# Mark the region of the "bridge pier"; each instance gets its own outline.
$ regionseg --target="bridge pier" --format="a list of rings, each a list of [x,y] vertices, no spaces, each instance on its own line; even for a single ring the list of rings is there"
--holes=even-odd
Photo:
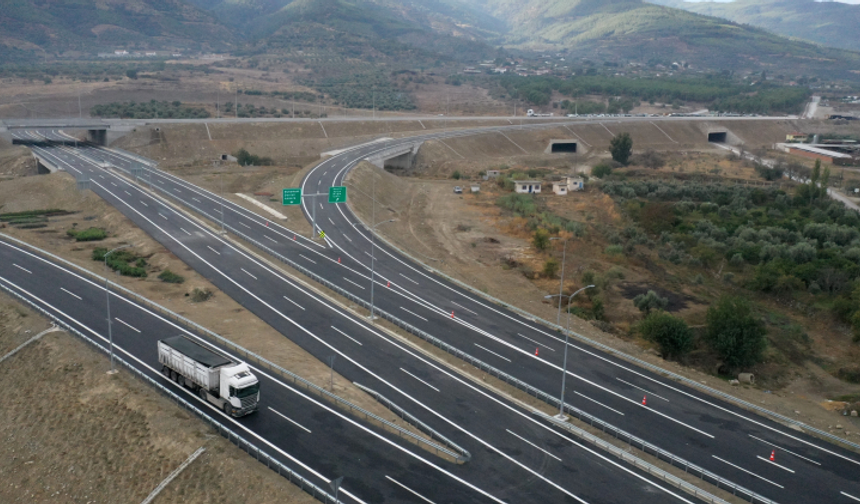
[[[103,146],[107,146],[107,130],[103,129],[88,129],[87,132],[87,140],[98,145]]]

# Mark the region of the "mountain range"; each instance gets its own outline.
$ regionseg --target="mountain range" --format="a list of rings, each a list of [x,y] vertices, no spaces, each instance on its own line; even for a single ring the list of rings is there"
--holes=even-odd
[[[764,29],[639,0],[100,0],[0,0],[0,44],[21,51],[61,53],[72,49],[165,48],[226,51],[241,54],[314,52],[335,65],[341,61],[383,64],[404,68],[431,67],[493,58],[516,51],[538,52],[561,51],[576,57],[622,65],[628,62],[672,64],[679,61],[693,69],[784,73],[788,75],[826,75],[832,78],[860,79],[860,53],[780,36]],[[776,6],[805,3],[799,0],[758,0],[760,5]],[[738,0],[736,4],[751,4],[754,0]],[[654,0],[667,3],[681,0]]]
[[[731,2],[719,2],[707,1],[693,2],[681,0],[648,0],[654,3],[685,10],[695,13],[728,19],[738,23],[759,27],[787,37],[802,39],[828,46],[856,51],[860,51],[860,5],[837,2],[825,2],[810,0],[735,0]]]

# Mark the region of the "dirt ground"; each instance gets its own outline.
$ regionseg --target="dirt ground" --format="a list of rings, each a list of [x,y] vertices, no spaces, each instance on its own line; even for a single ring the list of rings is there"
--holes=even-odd
[[[15,390],[4,399],[4,406],[0,411],[0,438],[3,448],[0,464],[0,503],[139,503],[199,447],[206,450],[160,493],[154,502],[221,503],[257,502],[266,503],[312,503],[314,499],[231,444],[183,409],[124,372],[107,376],[107,358],[73,336],[63,332],[50,332],[0,365],[0,382],[5,390]],[[0,294],[0,356],[49,326],[46,320],[4,294]]]

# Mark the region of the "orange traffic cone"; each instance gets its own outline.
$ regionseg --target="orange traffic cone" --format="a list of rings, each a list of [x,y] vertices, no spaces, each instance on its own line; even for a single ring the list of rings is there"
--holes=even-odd
[[[269,223],[270,222],[266,221],[266,227],[269,227]]]
[[[647,397],[645,396],[643,396],[642,405],[647,405]]]
[[[773,461],[775,460],[775,450],[772,450],[772,452],[770,456],[770,460]]]
[[[537,348],[536,347],[535,356],[539,356],[539,349]]]
[[[341,259],[342,258],[338,257],[338,263],[341,263]]]
[[[454,311],[452,311],[451,314],[451,318],[453,319],[455,318]]]
[[[387,287],[391,288],[390,287],[390,281],[387,282]]]
[[[294,235],[294,241],[298,240],[297,239],[296,235]]]

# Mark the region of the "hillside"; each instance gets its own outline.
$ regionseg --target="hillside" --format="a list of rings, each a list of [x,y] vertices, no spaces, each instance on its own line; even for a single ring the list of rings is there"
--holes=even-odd
[[[789,40],[760,29],[667,7],[644,3],[637,0],[524,0],[482,0],[481,5],[511,26],[505,40],[511,45],[527,49],[567,49],[574,55],[614,61],[621,60],[669,63],[682,60],[699,69],[719,69],[737,71],[777,71],[792,74],[826,74],[833,78],[857,78],[851,71],[860,69],[860,54],[843,50],[823,48],[814,44]]]
[[[803,39],[827,46],[857,51],[860,50],[860,5],[851,5],[838,2],[818,2],[811,0],[736,0],[732,2],[690,2],[682,0],[650,0],[651,2],[681,9],[696,13],[728,19],[732,21],[762,28],[783,36]]]
[[[5,0],[0,9],[0,46],[7,50],[0,50],[0,61],[24,61],[33,53],[48,53],[112,51],[119,48],[146,50],[228,50],[235,46],[235,37],[213,15],[179,0],[118,0],[107,2],[92,0],[80,0],[73,2],[53,2],[45,0]]]

